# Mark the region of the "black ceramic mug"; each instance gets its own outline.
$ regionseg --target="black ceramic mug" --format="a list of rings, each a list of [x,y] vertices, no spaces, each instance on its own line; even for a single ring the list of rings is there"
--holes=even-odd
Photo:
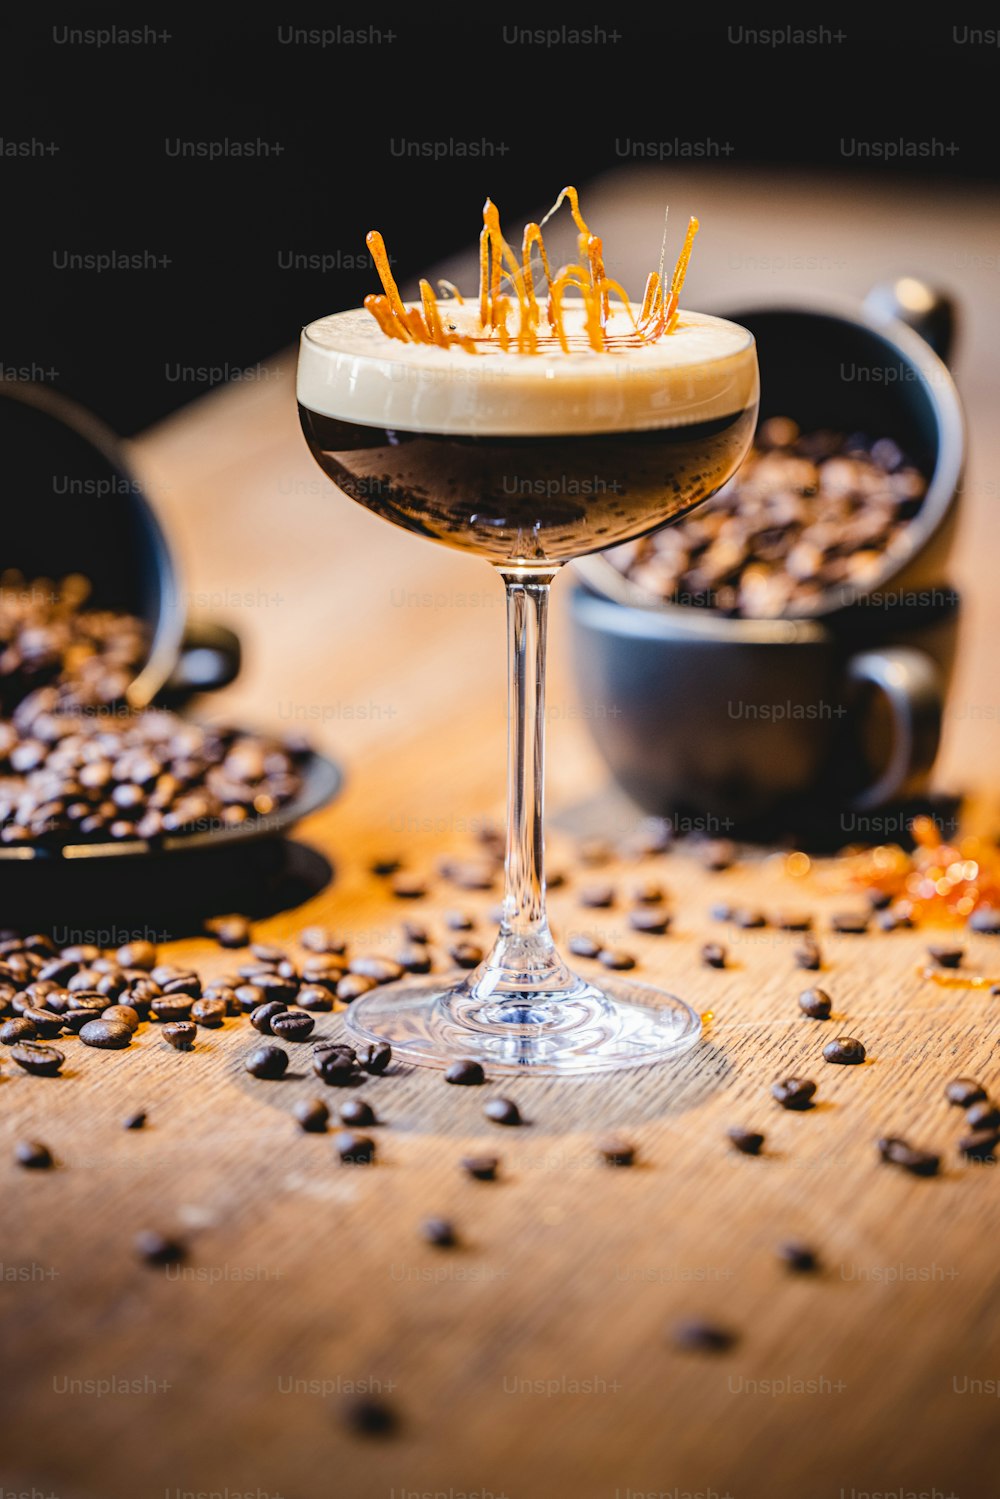
[[[945,362],[954,323],[950,304],[915,281],[906,280],[875,290],[864,306],[776,305],[722,310],[756,335],[761,373],[761,416],[790,415],[804,431],[826,428],[893,438],[930,480],[925,500],[906,530],[904,548],[886,557],[876,576],[831,590],[805,615],[772,620],[732,619],[701,609],[663,604],[645,597],[599,554],[574,563],[580,579],[570,599],[577,684],[591,730],[615,778],[641,806],[653,812],[686,816],[695,825],[764,833],[841,822],[844,812],[873,809],[923,793],[934,761],[957,638],[959,599],[946,580],[965,454],[965,430],[959,397]]]

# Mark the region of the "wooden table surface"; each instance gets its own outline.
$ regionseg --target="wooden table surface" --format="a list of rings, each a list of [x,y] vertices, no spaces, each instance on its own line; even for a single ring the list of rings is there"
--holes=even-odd
[[[397,1071],[364,1087],[383,1119],[374,1169],[338,1165],[328,1137],[301,1134],[290,1115],[295,1099],[317,1093],[302,1064],[281,1084],[252,1080],[241,1067],[253,1034],[243,1021],[200,1035],[195,1053],[175,1054],[146,1026],[128,1052],[102,1054],[69,1041],[65,1079],[47,1083],[2,1066],[4,1413],[0,1489],[79,1499],[175,1499],[192,1494],[300,1499],[478,1495],[478,1499],[636,1499],[647,1494],[747,1499],[842,1499],[897,1492],[989,1499],[997,1460],[997,1175],[957,1157],[961,1121],[941,1090],[958,1073],[998,1086],[998,1006],[987,990],[942,989],[919,976],[927,934],[825,937],[828,913],[850,903],[825,868],[796,881],[765,854],[714,876],[685,849],[600,870],[620,891],[615,909],[581,913],[578,870],[551,900],[557,931],[595,930],[640,955],[638,977],[668,986],[714,1016],[702,1045],[680,1063],[640,1075],[580,1083],[518,1079],[508,1084],[529,1124],[505,1131],[482,1120],[485,1090],[447,1088],[438,1074]],[[300,830],[335,866],[332,882],[303,906],[258,923],[258,936],[289,941],[310,921],[331,924],[359,950],[393,952],[403,917],[420,914],[440,939],[449,906],[473,910],[483,939],[497,894],[464,895],[435,880],[430,897],[403,908],[368,871],[372,857],[404,851],[409,868],[429,871],[503,809],[503,592],[485,566],[396,532],[337,495],[313,466],[296,427],[288,357],[263,363],[261,378],[203,400],[144,439],[137,450],[183,558],[192,611],[228,619],[244,636],[247,670],[217,711],[279,728],[302,727],[346,765],[343,797]],[[943,788],[990,792],[996,777],[997,698],[994,491],[1000,453],[988,412],[997,384],[996,246],[1000,213],[973,198],[859,195],[844,185],[704,172],[679,178],[635,173],[592,194],[594,217],[618,204],[633,246],[648,238],[670,183],[679,215],[697,204],[708,231],[691,302],[789,286],[804,295],[824,283],[861,293],[872,278],[911,269],[950,281],[973,311],[959,366],[976,441],[956,576],[966,592],[968,628],[938,777]],[[549,709],[552,860],[568,869],[577,830],[627,831],[637,816],[609,793],[585,721],[602,707],[573,698],[564,616],[556,607]],[[815,912],[837,1019],[830,1026],[799,1019],[790,933],[722,930],[707,914],[715,900]],[[667,938],[626,932],[626,896],[638,878],[658,877],[670,891],[677,918]],[[666,1335],[673,1321],[702,1314],[732,1326],[740,1340],[723,1358],[678,1353]],[[381,1392],[400,1416],[396,1434],[378,1441],[345,1431],[339,1412],[351,1391]],[[943,1152],[941,1178],[920,1181],[879,1163],[873,1142],[889,1132]],[[185,1234],[191,1254],[180,1271],[151,1270],[134,1258],[132,1236],[146,1226]],[[801,1116],[777,1108],[769,1084],[793,1071],[819,1080],[818,1107]],[[612,1172],[596,1158],[595,1139],[614,1128],[638,1143],[636,1168]],[[819,1276],[790,1276],[774,1253],[790,1237],[814,1243],[825,1265]],[[821,1061],[821,1045],[841,1031],[865,1040],[868,1065],[836,1069]],[[233,965],[208,939],[185,939],[162,950],[214,974]],[[13,1140],[43,1137],[59,1168],[30,1174],[10,1164]],[[448,1252],[425,1245],[418,1229],[430,1214],[454,1218],[462,1246]],[[816,274],[747,266],[775,250],[830,259]],[[457,1162],[473,1148],[501,1154],[497,1183],[467,1180]],[[737,1156],[724,1137],[733,1123],[767,1132],[762,1158]],[[966,966],[1000,973],[1000,941],[970,937]],[[708,937],[728,942],[731,966],[712,972],[697,956]],[[147,1107],[147,1129],[124,1132],[123,1114]],[[648,256],[637,250],[622,270],[634,285]]]

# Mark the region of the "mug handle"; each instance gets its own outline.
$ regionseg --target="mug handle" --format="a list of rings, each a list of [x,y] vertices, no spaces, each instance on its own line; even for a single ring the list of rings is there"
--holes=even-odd
[[[881,282],[872,287],[864,301],[865,309],[880,322],[893,319],[903,322],[919,334],[945,364],[950,364],[954,346],[958,317],[955,303],[948,294],[914,277],[906,276],[890,282]]]
[[[847,666],[847,679],[852,684],[873,686],[886,700],[893,718],[893,741],[887,762],[873,783],[857,794],[851,801],[852,809],[863,810],[881,806],[895,797],[917,790],[920,781],[932,768],[940,742],[944,701],[944,682],[937,664],[925,651],[901,646],[861,652],[851,658]]]
[[[157,697],[158,704],[180,702],[198,693],[213,692],[229,685],[238,675],[241,665],[241,647],[239,637],[227,627],[211,620],[189,622],[185,630],[180,653],[172,673]]]

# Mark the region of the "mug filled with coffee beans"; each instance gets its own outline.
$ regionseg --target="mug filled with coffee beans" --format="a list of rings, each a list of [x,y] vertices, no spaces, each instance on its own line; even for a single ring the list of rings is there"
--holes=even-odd
[[[580,580],[571,600],[577,683],[595,739],[619,784],[645,809],[686,818],[689,826],[770,834],[846,828],[844,814],[912,800],[927,791],[957,639],[959,600],[947,577],[965,454],[965,429],[959,397],[945,363],[954,320],[950,303],[920,283],[907,279],[874,290],[863,306],[772,305],[727,312],[756,335],[763,395],[755,444],[743,466],[713,499],[687,519],[622,547],[576,562]]]

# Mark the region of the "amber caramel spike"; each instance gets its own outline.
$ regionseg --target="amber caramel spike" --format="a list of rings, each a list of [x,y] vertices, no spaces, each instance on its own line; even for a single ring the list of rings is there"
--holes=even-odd
[[[405,318],[406,312],[405,306],[400,296],[397,285],[391,271],[388,256],[381,233],[375,229],[366,235],[366,242],[393,313],[400,318]]]
[[[388,297],[372,293],[366,297],[364,303],[365,309],[376,319],[382,332],[388,337],[406,342],[412,341],[409,333],[393,312]]]
[[[687,272],[695,237],[700,227],[697,217],[691,216],[689,220],[684,242],[673,271],[669,291],[679,299]]]

